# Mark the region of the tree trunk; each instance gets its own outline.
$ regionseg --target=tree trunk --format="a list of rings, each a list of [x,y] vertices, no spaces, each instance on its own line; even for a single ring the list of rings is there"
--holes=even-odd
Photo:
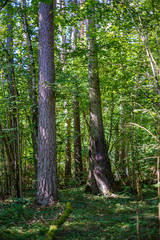
[[[73,110],[74,128],[74,151],[75,169],[75,177],[77,181],[81,184],[82,184],[83,180],[83,169],[82,160],[82,156],[81,151],[82,153],[81,142],[81,138],[80,121],[80,115],[79,106],[79,102],[75,96],[73,98]]]
[[[65,141],[66,145],[65,154],[66,152],[65,159],[66,157],[65,162],[65,183],[67,186],[67,183],[71,177],[71,142],[70,138],[71,134],[71,121],[69,111],[69,106],[68,108],[67,103],[66,100],[64,104],[65,110],[65,115],[66,121],[65,125],[66,129],[66,139]]]
[[[24,33],[24,35],[27,41],[27,45],[29,50],[30,66],[31,76],[29,76],[29,82],[28,80],[29,86],[29,92],[31,108],[31,116],[32,122],[31,126],[32,132],[32,138],[33,150],[34,162],[35,174],[37,177],[37,147],[38,129],[38,109],[36,85],[36,76],[35,63],[33,55],[33,50],[31,38],[28,27],[27,19],[26,14],[26,0],[21,0],[21,7],[22,11],[20,13],[22,21]]]
[[[105,196],[108,191],[113,192],[116,188],[116,184],[113,177],[111,169],[110,161],[108,155],[107,147],[104,134],[101,105],[100,88],[99,80],[98,63],[98,58],[96,40],[95,20],[94,13],[94,7],[90,9],[92,14],[89,20],[88,18],[87,34],[88,48],[89,46],[88,61],[89,83],[89,88],[90,110],[90,145],[89,154],[90,162],[89,177],[87,185],[86,190],[89,190],[95,194],[101,193]]]
[[[8,10],[7,16],[9,21],[7,25],[8,34],[7,39],[7,43],[8,63],[8,76],[7,74],[8,82],[8,89],[10,105],[10,126],[11,130],[10,137],[11,142],[9,143],[13,158],[11,158],[12,163],[14,171],[12,172],[13,174],[12,179],[16,179],[13,182],[12,189],[13,187],[13,193],[15,190],[15,196],[19,198],[21,193],[20,194],[19,175],[19,136],[17,126],[17,122],[19,121],[18,117],[19,117],[18,111],[19,112],[17,104],[18,96],[16,89],[15,77],[13,63],[13,28],[12,17]]]
[[[38,151],[37,186],[37,203],[40,204],[45,205],[49,204],[53,202],[57,202],[58,198],[57,181],[57,171],[56,148],[56,129],[55,106],[55,97],[54,84],[55,80],[54,61],[54,46],[53,11],[53,3],[49,5],[40,2],[39,5],[39,97],[38,134]]]
[[[65,114],[65,128],[66,132],[65,147],[65,185],[67,185],[69,180],[71,179],[71,137],[70,139],[71,133],[71,119],[69,109],[67,96],[64,102]],[[66,61],[67,61],[65,45],[66,43],[66,29],[64,28],[62,28],[60,29],[61,33],[61,42],[62,46],[61,47],[61,53],[62,71],[62,75],[64,71],[65,72]],[[63,13],[64,11],[65,5],[65,1],[61,0],[59,2],[59,7],[57,6]]]
[[[126,161],[126,137],[125,120],[125,115],[123,105],[123,104],[121,101],[120,107],[121,111],[120,116],[120,153],[119,170],[120,180],[121,180],[123,184],[125,184],[127,180],[126,167],[127,166]]]
[[[73,118],[74,136],[74,152],[75,170],[75,177],[79,184],[82,184],[83,180],[83,168],[82,159],[82,155],[81,150],[82,152],[81,143],[81,133],[80,122],[80,118],[79,99],[79,94],[78,85],[75,81],[75,92],[73,96]],[[77,43],[78,31],[75,27],[76,26],[72,26],[72,48],[73,52],[77,47]],[[77,4],[77,0],[73,0],[73,2],[76,6]]]

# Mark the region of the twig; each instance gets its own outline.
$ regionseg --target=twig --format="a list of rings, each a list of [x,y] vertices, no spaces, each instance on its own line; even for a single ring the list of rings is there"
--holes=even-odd
[[[29,227],[30,227],[30,224],[26,221],[22,215],[19,216],[24,220],[25,224],[26,222]]]
[[[142,126],[138,124],[134,123],[131,122],[130,125],[133,125],[138,127],[146,131],[158,142],[160,141],[156,138],[157,137],[153,135],[149,130]]]
[[[8,2],[11,0],[6,0],[2,5],[0,8],[1,11],[5,6],[7,3]]]

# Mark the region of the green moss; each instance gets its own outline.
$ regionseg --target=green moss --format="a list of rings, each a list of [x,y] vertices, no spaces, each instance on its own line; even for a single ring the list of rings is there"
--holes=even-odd
[[[58,227],[59,227],[63,224],[68,217],[69,215],[72,211],[71,203],[69,201],[66,206],[66,208],[64,212],[60,218],[52,225],[51,225],[47,235],[45,239],[46,240],[53,240],[55,237],[56,231],[57,233]]]

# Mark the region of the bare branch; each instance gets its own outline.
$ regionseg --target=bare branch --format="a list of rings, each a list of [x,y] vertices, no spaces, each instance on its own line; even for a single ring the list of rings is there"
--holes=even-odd
[[[149,130],[142,126],[138,124],[134,123],[132,123],[131,121],[130,126],[133,125],[142,129],[149,133],[158,143],[159,141],[156,136],[152,134]]]

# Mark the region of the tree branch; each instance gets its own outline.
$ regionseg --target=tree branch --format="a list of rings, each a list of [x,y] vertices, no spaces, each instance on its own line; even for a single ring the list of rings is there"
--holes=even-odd
[[[0,8],[1,11],[10,0],[6,0],[2,5]]]

